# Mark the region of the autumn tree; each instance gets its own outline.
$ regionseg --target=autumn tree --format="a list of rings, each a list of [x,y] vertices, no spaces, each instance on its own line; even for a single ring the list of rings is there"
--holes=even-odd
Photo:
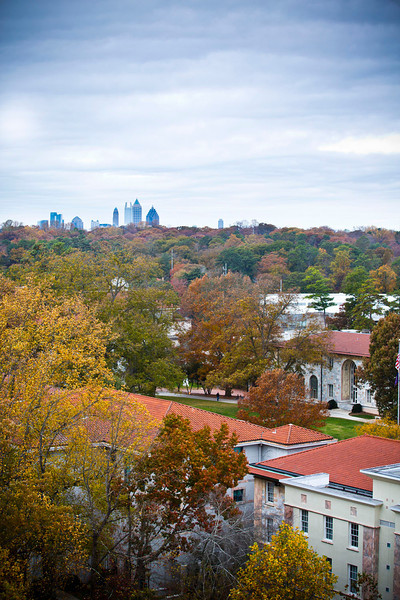
[[[389,313],[386,317],[380,320],[375,327],[371,335],[370,342],[370,356],[363,360],[363,368],[362,379],[368,381],[375,396],[376,403],[381,416],[385,416],[392,419],[397,419],[397,387],[396,383],[397,373],[395,366],[396,357],[398,353],[398,347],[400,336],[400,315],[393,313]]]
[[[179,552],[189,550],[194,542],[196,531],[209,531],[222,525],[224,520],[236,512],[235,504],[226,494],[227,489],[235,486],[248,470],[245,455],[233,451],[237,440],[235,436],[230,436],[226,424],[212,433],[208,427],[193,431],[188,420],[171,414],[165,419],[162,427],[149,452],[140,457],[134,471],[130,473],[129,479],[134,500],[128,526],[127,557],[131,563],[135,582],[140,589],[146,585],[150,565],[163,557],[173,558]]]
[[[86,402],[86,409],[82,411],[73,428],[65,435],[66,441],[63,456],[69,468],[70,484],[63,495],[86,526],[90,543],[90,578],[92,595],[98,585],[101,568],[106,560],[117,555],[116,548],[121,554],[121,545],[127,537],[125,524],[130,514],[133,494],[126,474],[134,472],[139,456],[148,452],[157,425],[151,418],[145,407],[133,399],[130,394],[113,390],[103,390],[100,398],[95,402]],[[86,393],[80,391],[76,398]]]
[[[327,415],[325,408],[321,402],[317,402],[306,399],[306,391],[303,377],[299,374],[287,372],[281,369],[264,372],[257,381],[255,386],[251,387],[248,394],[238,403],[239,408],[238,417],[251,422],[268,427],[277,427],[289,423],[295,424],[306,428],[322,426]]]
[[[0,512],[1,516],[0,545],[16,563],[23,574],[28,598],[35,586],[42,585],[41,597],[46,598],[68,573],[77,571],[84,565],[86,528],[78,522],[60,493],[68,479],[65,458],[53,450],[61,444],[81,413],[81,408],[68,401],[70,390],[80,385],[99,387],[111,375],[106,366],[105,355],[105,328],[79,299],[62,302],[54,298],[45,290],[32,286],[5,291],[0,299],[0,333],[3,341],[0,350]],[[36,583],[38,571],[41,579]]]
[[[400,425],[396,422],[387,417],[382,419],[376,420],[363,424],[357,428],[357,435],[370,435],[392,439],[400,440]]]
[[[252,552],[245,567],[239,571],[237,587],[231,591],[230,600],[295,600],[329,600],[335,596],[334,585],[338,577],[330,572],[330,565],[324,557],[320,557],[313,549],[308,546],[307,540],[303,533],[284,523],[270,543],[261,548],[256,543],[252,548]]]

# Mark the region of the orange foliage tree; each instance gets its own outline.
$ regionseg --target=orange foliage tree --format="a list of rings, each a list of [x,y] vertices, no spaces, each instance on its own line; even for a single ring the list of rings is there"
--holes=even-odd
[[[322,425],[327,415],[326,409],[322,403],[305,399],[306,392],[303,378],[299,374],[286,372],[280,368],[263,373],[258,379],[255,386],[251,387],[249,392],[239,403],[238,417],[251,422],[268,427],[275,427],[290,423],[305,427],[317,427]]]

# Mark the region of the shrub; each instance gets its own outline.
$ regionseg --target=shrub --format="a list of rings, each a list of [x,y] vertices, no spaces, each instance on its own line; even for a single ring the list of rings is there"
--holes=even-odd
[[[362,411],[362,405],[359,403],[357,403],[352,406],[351,414],[352,413],[361,413]]]
[[[327,408],[330,410],[339,408],[338,407],[338,405],[336,401],[337,400],[331,399],[327,402]]]

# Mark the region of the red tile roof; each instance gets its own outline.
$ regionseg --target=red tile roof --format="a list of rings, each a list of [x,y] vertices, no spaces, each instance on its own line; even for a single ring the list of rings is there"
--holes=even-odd
[[[336,354],[353,356],[368,357],[369,355],[370,334],[338,331],[331,331],[328,340],[328,344],[331,352]]]
[[[371,436],[360,436],[335,443],[262,462],[250,467],[249,471],[254,474],[280,478],[274,471],[284,471],[288,474],[309,475],[322,472],[329,473],[330,482],[346,486],[372,491],[372,479],[359,471],[363,469],[391,464],[400,462],[400,441]],[[268,468],[274,469],[269,473]],[[259,467],[265,467],[265,471]]]
[[[311,443],[333,440],[332,436],[327,435],[317,431],[311,430],[290,424],[279,427],[275,429],[271,429],[240,420],[220,415],[165,399],[149,397],[136,394],[130,394],[136,401],[145,405],[151,416],[161,421],[166,416],[171,413],[179,415],[190,420],[192,426],[196,431],[207,425],[213,430],[220,428],[222,423],[226,423],[231,433],[235,433],[238,437],[239,442],[247,442],[257,440],[262,440],[276,443],[280,445],[291,445]]]

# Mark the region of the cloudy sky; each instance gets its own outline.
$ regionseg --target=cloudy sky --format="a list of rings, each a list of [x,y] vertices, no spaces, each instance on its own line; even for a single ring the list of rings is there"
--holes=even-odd
[[[10,218],[28,225],[49,217],[50,210],[61,212],[66,223],[78,214],[89,227],[91,218],[111,223],[113,209],[139,198],[145,213],[154,204],[164,225],[216,226],[221,217],[226,226],[244,220],[303,227],[326,225],[339,229],[371,225],[400,229],[400,0],[0,0],[0,223]]]

